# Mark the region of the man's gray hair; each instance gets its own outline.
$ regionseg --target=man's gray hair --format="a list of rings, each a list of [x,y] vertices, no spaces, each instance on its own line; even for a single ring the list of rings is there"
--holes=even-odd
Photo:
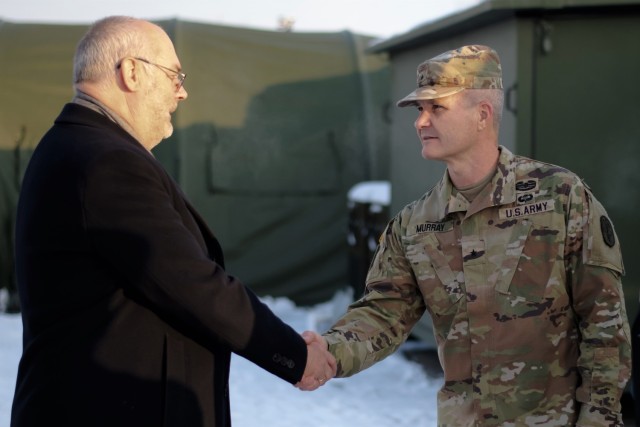
[[[496,132],[499,132],[500,125],[503,113],[504,103],[504,93],[502,89],[472,89],[468,90],[465,90],[466,98],[470,104],[477,104],[482,101],[486,101],[492,105],[494,113],[493,118],[493,125]]]
[[[115,72],[116,67],[122,59],[128,56],[142,55],[145,44],[142,33],[134,23],[142,21],[135,18],[123,16],[111,16],[95,22],[79,42],[74,57],[74,84],[85,82],[98,82]]]

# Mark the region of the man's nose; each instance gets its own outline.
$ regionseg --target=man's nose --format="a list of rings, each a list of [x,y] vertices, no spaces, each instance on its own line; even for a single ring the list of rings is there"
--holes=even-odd
[[[425,111],[421,111],[417,118],[415,122],[415,126],[417,130],[423,127],[427,127],[431,125],[430,117],[429,113]]]
[[[188,93],[185,88],[183,84],[178,91],[178,96],[179,100],[184,100],[188,97]]]

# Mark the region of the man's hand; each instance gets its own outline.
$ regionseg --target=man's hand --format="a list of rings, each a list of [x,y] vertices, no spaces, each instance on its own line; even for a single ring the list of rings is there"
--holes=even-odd
[[[337,367],[335,358],[328,352],[328,347],[324,338],[320,335],[311,331],[304,331],[302,336],[307,344],[308,354],[306,367],[301,381],[296,384],[296,387],[304,391],[312,391],[325,384],[329,379],[333,378],[336,374]]]

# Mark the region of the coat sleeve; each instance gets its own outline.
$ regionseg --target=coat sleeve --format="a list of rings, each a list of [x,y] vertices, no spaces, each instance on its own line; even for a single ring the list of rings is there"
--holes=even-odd
[[[114,149],[94,158],[85,168],[83,195],[84,226],[96,253],[121,279],[113,282],[121,283],[125,294],[151,310],[173,327],[211,350],[221,345],[225,346],[288,382],[294,383],[300,380],[306,364],[307,347],[299,334],[273,314],[250,290],[211,259],[201,238],[188,223],[187,209],[181,210],[182,197],[177,187],[164,171],[147,153],[123,149]]]
[[[382,235],[375,255],[368,272],[365,295],[350,306],[346,314],[333,325],[324,335],[329,345],[330,352],[335,356],[338,366],[337,377],[346,377],[356,374],[389,356],[406,340],[414,326],[422,316],[425,310],[424,300],[412,274],[410,266],[406,258],[400,239],[401,232],[398,216],[391,221]]]
[[[567,271],[574,309],[578,319],[581,336],[578,368],[582,381],[576,393],[577,401],[581,404],[578,426],[622,426],[620,399],[630,375],[631,361],[630,334],[621,281],[623,268],[620,244],[606,211],[589,190],[581,186],[575,186],[571,198],[565,256],[567,263]]]

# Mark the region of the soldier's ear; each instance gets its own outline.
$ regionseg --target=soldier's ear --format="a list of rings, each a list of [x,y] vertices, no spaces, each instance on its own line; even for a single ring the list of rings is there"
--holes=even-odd
[[[479,105],[479,111],[478,130],[484,130],[490,123],[492,119],[493,115],[493,108],[491,104],[487,102],[481,102]]]

